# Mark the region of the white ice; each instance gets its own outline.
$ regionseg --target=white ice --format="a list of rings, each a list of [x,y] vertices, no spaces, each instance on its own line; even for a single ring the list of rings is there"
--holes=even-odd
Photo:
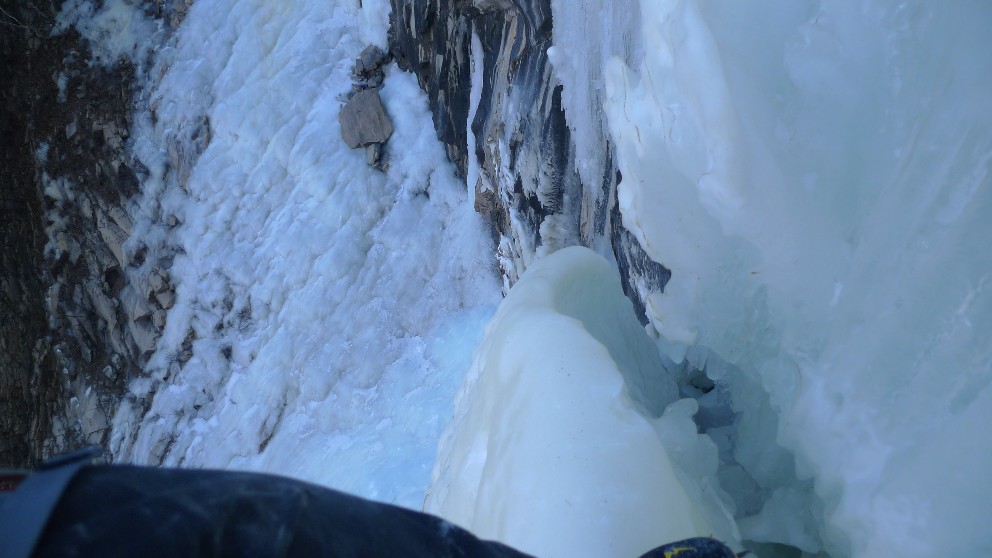
[[[585,72],[605,79],[567,97],[569,118],[584,118],[589,98],[602,101],[623,179],[619,192],[623,221],[653,258],[671,268],[673,276],[665,291],[649,298],[648,313],[665,351],[677,361],[684,357],[730,387],[734,410],[743,413],[733,456],[748,473],[765,506],[741,521],[742,535],[750,540],[791,544],[813,554],[824,549],[834,556],[886,556],[981,555],[992,552],[992,538],[981,521],[992,497],[992,440],[983,430],[992,418],[992,294],[988,288],[992,262],[986,243],[992,232],[992,111],[986,95],[992,82],[990,7],[982,3],[792,2],[723,3],[641,0],[635,26],[624,28],[613,14],[630,3],[589,0],[575,4],[555,3],[555,64],[563,81],[573,79],[568,71],[588,60],[602,64]],[[606,36],[574,34],[604,20],[620,23]],[[617,36],[634,37],[640,48],[622,49]],[[743,494],[745,487],[730,477],[727,469],[727,489]],[[782,446],[795,456],[783,462]]]
[[[649,408],[663,408],[677,398],[675,384],[622,292],[616,272],[602,257],[583,247],[570,247],[546,256],[532,265],[510,291],[486,331],[456,405],[455,417],[444,436],[425,509],[471,529],[478,536],[499,540],[536,556],[636,556],[666,542],[718,533],[732,541],[732,524],[722,509],[705,509],[702,498],[684,488],[652,423]],[[678,414],[657,419],[659,429],[689,430],[689,445],[698,437],[689,416]],[[715,474],[716,451],[711,454]]]

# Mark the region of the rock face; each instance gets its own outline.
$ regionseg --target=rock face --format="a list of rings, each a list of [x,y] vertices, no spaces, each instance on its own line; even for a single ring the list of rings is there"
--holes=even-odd
[[[632,300],[640,320],[646,324],[643,299],[651,292],[662,291],[671,273],[648,257],[632,235],[623,228],[617,208],[617,185],[621,178],[613,163],[612,148],[605,136],[602,141],[608,168],[598,183],[583,183],[575,170],[575,148],[561,103],[562,84],[554,77],[547,55],[553,25],[549,0],[393,0],[389,50],[401,68],[413,72],[430,100],[436,132],[459,171],[469,180],[476,197],[476,209],[488,217],[499,243],[499,258],[508,289],[535,256],[577,243],[592,247],[616,260],[625,292]],[[480,100],[472,107],[473,94]],[[473,92],[473,70],[477,77]]]
[[[387,54],[373,44],[364,49],[356,60],[353,72],[355,76],[359,81],[363,81],[374,87],[379,87],[375,82],[377,77],[383,75],[382,68],[387,59]]]
[[[45,235],[41,216],[43,209],[41,193],[35,186],[36,170],[30,162],[34,156],[28,143],[20,141],[28,131],[32,100],[22,95],[22,88],[31,87],[22,80],[30,74],[31,67],[26,57],[32,43],[41,39],[27,29],[5,27],[0,36],[0,67],[4,73],[3,84],[0,88],[0,137],[4,141],[3,155],[0,159],[0,301],[0,466],[24,466],[34,461],[41,452],[40,441],[45,438],[55,403],[52,394],[59,384],[53,362],[37,362],[34,354],[46,353],[44,340],[48,331],[44,302],[44,280],[39,274]]]
[[[130,98],[130,67],[120,66],[111,71],[87,69],[83,41],[74,33],[48,37],[57,7],[54,3],[40,3],[38,12],[10,2],[4,7],[23,27],[5,27],[2,38],[5,72],[10,72],[0,91],[3,105],[5,147],[13,148],[0,164],[5,219],[0,220],[0,255],[4,278],[0,304],[4,317],[0,332],[0,395],[2,399],[0,465],[24,466],[71,446],[103,440],[112,399],[122,391],[124,378],[132,372],[113,348],[125,348],[120,324],[124,320],[114,299],[122,284],[122,242],[126,235],[120,225],[129,226],[121,209],[122,197],[135,190],[137,182],[130,168],[122,160]]]
[[[62,1],[25,2],[2,0],[5,29],[0,35],[0,62],[5,78],[0,85],[0,135],[5,141],[0,167],[0,322],[0,467],[32,466],[47,456],[86,444],[106,444],[109,424],[128,381],[140,372],[141,361],[164,324],[158,291],[142,300],[129,278],[128,268],[143,260],[143,249],[127,245],[133,228],[125,203],[137,190],[142,169],[126,154],[133,94],[134,66],[122,59],[108,66],[91,65],[88,46],[75,30],[51,34]],[[177,26],[191,3],[184,0],[145,3],[145,12]]]

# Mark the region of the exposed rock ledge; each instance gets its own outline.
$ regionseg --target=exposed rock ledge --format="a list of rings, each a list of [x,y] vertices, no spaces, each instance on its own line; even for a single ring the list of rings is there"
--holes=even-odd
[[[134,377],[162,325],[171,292],[167,283],[143,290],[125,286],[128,266],[141,262],[142,252],[129,253],[124,244],[132,229],[125,203],[138,189],[138,168],[126,153],[132,104],[134,68],[123,59],[110,67],[90,66],[88,46],[75,30],[51,35],[62,1],[25,2],[2,0],[4,30],[0,34],[0,64],[6,78],[0,86],[0,136],[5,140],[5,153],[0,162],[0,369],[0,467],[29,467],[50,455],[88,443],[105,444],[113,414],[130,378]],[[187,0],[156,0],[142,4],[148,14],[177,26],[191,3]]]

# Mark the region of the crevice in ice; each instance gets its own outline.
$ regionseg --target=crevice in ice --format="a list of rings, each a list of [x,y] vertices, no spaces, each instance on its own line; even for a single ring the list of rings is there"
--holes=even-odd
[[[680,397],[694,399],[699,405],[693,419],[699,432],[712,440],[718,450],[719,464],[717,471],[718,486],[732,499],[734,514],[744,545],[764,557],[815,556],[824,550],[816,527],[822,519],[824,504],[814,490],[812,479],[798,474],[794,453],[779,443],[776,436],[779,410],[774,407],[766,391],[739,368],[704,347],[696,345],[688,348],[680,365],[664,359],[676,375]]]

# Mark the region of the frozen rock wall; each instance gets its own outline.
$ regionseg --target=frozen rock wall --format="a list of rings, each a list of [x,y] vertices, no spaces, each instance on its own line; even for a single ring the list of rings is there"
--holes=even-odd
[[[15,32],[4,34],[4,60],[16,77],[5,90],[5,136],[25,138],[5,161],[3,209],[12,218],[3,221],[6,275],[2,304],[19,321],[0,336],[7,349],[2,377],[9,387],[4,402],[11,464],[28,464],[47,454],[85,443],[106,443],[107,426],[128,381],[137,376],[155,347],[175,298],[169,277],[170,250],[132,240],[134,209],[127,204],[149,172],[126,153],[134,102],[149,103],[153,119],[158,111],[154,99],[135,100],[132,81],[152,63],[150,48],[181,23],[191,4],[188,0],[143,3],[143,18],[132,18],[113,1],[100,10],[83,1],[60,6],[7,6]],[[616,201],[617,174],[607,140],[601,145],[601,168],[584,184],[576,172],[574,143],[561,106],[562,90],[546,57],[551,38],[550,2],[462,2],[393,0],[389,50],[401,67],[413,71],[429,96],[437,134],[460,173],[470,178],[476,209],[490,219],[507,290],[534,257],[572,244],[588,244],[619,264],[625,292],[631,294],[640,320],[646,320],[637,292],[661,290],[670,274],[646,256],[634,238],[621,226]],[[203,120],[175,129],[165,142],[168,170],[182,184],[210,137],[209,122]],[[154,215],[152,226],[165,230],[181,224],[173,215]],[[144,45],[122,43],[142,32]]]
[[[639,294],[662,290],[670,275],[664,267],[646,257],[636,240],[622,228],[616,206],[616,189],[619,178],[605,132],[596,148],[597,166],[576,160],[575,142],[562,108],[563,85],[553,75],[548,55],[552,34],[551,3],[547,0],[485,0],[452,2],[441,0],[392,0],[390,50],[401,67],[416,74],[431,103],[436,130],[451,159],[467,179],[476,198],[476,210],[488,217],[499,244],[498,254],[506,282],[505,289],[514,283],[533,258],[569,245],[585,244],[618,263],[625,293],[632,297],[640,320],[646,321]],[[589,169],[581,175],[576,168]]]
[[[0,466],[24,466],[37,459],[41,452],[41,441],[45,436],[54,386],[54,367],[51,363],[37,365],[33,354],[36,344],[42,343],[47,330],[44,314],[43,282],[38,275],[45,238],[40,217],[43,210],[30,141],[22,141],[29,132],[31,100],[25,93],[31,86],[31,53],[39,50],[40,34],[35,28],[37,15],[12,11],[10,17],[19,17],[21,27],[5,26],[0,36],[0,65],[5,77],[0,92],[0,136],[4,143],[4,155],[0,160],[0,270],[0,364]],[[4,10],[12,9],[13,2],[3,2]]]
[[[29,466],[50,455],[86,444],[107,444],[109,423],[128,380],[137,374],[164,316],[161,302],[129,288],[128,269],[142,260],[142,250],[125,247],[132,228],[126,201],[137,192],[141,168],[126,154],[136,65],[129,59],[92,51],[86,36],[58,19],[63,3],[54,1],[29,3],[4,1],[0,45],[5,80],[0,88],[1,126],[5,152],[0,164],[0,313],[0,466]],[[183,1],[145,5],[145,15],[178,24],[187,7]]]

